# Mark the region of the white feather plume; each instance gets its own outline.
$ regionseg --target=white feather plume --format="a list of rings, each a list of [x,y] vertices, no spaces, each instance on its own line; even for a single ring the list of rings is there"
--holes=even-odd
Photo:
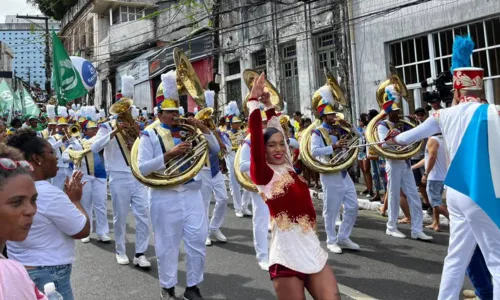
[[[133,98],[134,94],[134,82],[135,80],[133,76],[128,75],[124,75],[121,79],[122,85],[122,89],[121,89],[123,97],[132,98]]]
[[[72,110],[77,110],[77,108],[76,104],[73,103],[71,106]]]
[[[94,106],[88,106],[87,108],[86,106],[87,119],[88,119],[95,122],[98,121],[98,117]]]
[[[81,105],[80,107],[80,104],[77,104],[76,107],[78,109],[80,109]]]
[[[58,115],[59,117],[63,117],[67,118],[68,116],[68,112],[66,107],[64,106],[58,106],[57,109]]]
[[[319,90],[319,92],[322,98],[322,103],[325,104],[330,104],[334,109],[336,106],[336,102],[335,102],[333,94],[329,86],[325,85],[326,86],[322,86]]]
[[[46,107],[47,117],[51,119],[56,117],[55,106],[53,105],[47,104]]]
[[[237,105],[236,101],[231,101],[230,103],[229,101],[228,108],[229,112],[228,115],[239,116],[240,114],[240,112]]]
[[[205,96],[206,107],[212,108],[214,107],[215,97],[215,92],[210,90],[206,90],[204,94]]]
[[[392,84],[386,87],[385,91],[388,96],[388,99],[391,100],[392,100],[397,103],[400,101],[401,97],[401,96],[396,90],[395,86]]]
[[[172,70],[165,74],[162,74],[161,77],[163,85],[164,95],[165,99],[170,99],[178,101],[179,97],[177,88],[176,73],[174,70]]]
[[[282,102],[284,103],[283,107],[284,106],[282,110],[282,113],[285,114],[287,113],[287,102],[286,101]]]
[[[70,109],[69,112],[69,116],[71,117],[75,117],[76,116],[75,111],[76,110]]]
[[[99,118],[102,119],[100,118],[105,118],[106,117],[105,112],[104,108],[103,110],[102,108],[99,112]]]
[[[154,112],[155,117],[158,113],[158,108],[156,105],[153,110]]]
[[[180,115],[184,115],[185,113],[183,106],[180,106],[179,109],[179,113]],[[156,113],[154,114],[157,114],[157,110]]]
[[[230,115],[230,106],[229,105],[225,107],[225,114],[226,116]]]

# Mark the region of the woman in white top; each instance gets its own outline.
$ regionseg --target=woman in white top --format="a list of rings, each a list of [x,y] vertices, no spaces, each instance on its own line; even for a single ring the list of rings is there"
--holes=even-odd
[[[21,153],[16,149],[0,143],[0,250],[3,249],[7,240],[14,241],[23,241],[27,236],[31,226],[36,210],[36,203],[37,193],[31,173],[33,169],[29,162],[24,161]],[[35,286],[24,267],[16,261],[6,259],[3,255],[0,254],[0,299],[33,300],[46,298]]]
[[[26,267],[31,278],[40,290],[47,282],[54,282],[57,290],[65,300],[72,300],[73,296],[70,281],[71,267],[74,260],[74,239],[80,239],[88,236],[90,232],[90,226],[88,218],[80,203],[82,193],[81,172],[75,172],[70,182],[68,179],[65,186],[66,194],[46,181],[57,174],[57,159],[49,142],[42,138],[38,137],[35,131],[28,129],[20,129],[6,141],[8,145],[18,149],[23,153],[25,159],[33,165],[36,189],[38,193],[37,204],[38,208],[27,238],[21,242],[7,242],[7,247],[9,258],[17,261]]]

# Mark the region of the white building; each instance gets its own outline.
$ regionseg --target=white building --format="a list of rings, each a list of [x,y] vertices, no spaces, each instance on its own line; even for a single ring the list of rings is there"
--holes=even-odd
[[[292,4],[280,4],[270,1],[261,1],[262,5],[256,5],[247,0],[222,1],[222,10],[233,12],[221,15],[220,47],[222,52],[219,61],[219,69],[222,75],[223,88],[221,95],[223,102],[236,101],[240,104],[249,91],[241,77],[244,70],[248,68],[266,72],[268,78],[278,88],[287,104],[288,115],[300,110],[305,115],[311,116],[311,100],[315,91],[325,83],[323,67],[327,67],[340,77],[342,85],[346,88],[348,69],[347,56],[344,52],[346,42],[344,29],[341,22],[346,12],[338,1],[315,1],[309,4],[299,0]]]
[[[431,1],[401,9],[394,12],[387,11],[416,1],[391,0],[371,1],[353,1],[353,6],[354,30],[353,47],[355,54],[353,78],[355,79],[354,90],[358,106],[357,113],[366,112],[370,109],[379,109],[375,99],[375,92],[379,83],[387,79],[389,62],[393,64],[402,76],[411,92],[410,105],[404,104],[405,115],[409,112],[411,107],[417,108],[425,105],[422,101],[422,93],[426,90],[421,88],[419,83],[428,78],[435,78],[439,73],[450,70],[452,45],[454,36],[470,34],[476,45],[471,65],[485,68],[485,97],[492,103],[500,104],[500,2],[488,0],[451,0]],[[382,17],[378,14],[368,17],[362,17],[376,12],[381,12]]]

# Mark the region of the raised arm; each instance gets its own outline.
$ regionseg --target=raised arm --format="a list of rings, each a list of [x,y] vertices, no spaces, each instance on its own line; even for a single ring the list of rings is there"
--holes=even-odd
[[[410,130],[397,135],[393,140],[396,144],[403,145],[407,145],[412,143],[416,141],[422,140],[422,139],[436,134],[441,132],[441,128],[440,128],[438,120],[432,116],[428,118],[428,119],[418,126]]]
[[[104,149],[109,143],[112,139],[112,130],[109,125],[101,124],[97,133],[93,140],[91,147],[92,152],[97,153],[98,153]]]
[[[249,99],[247,104],[249,111],[249,128],[251,136],[250,139],[251,143],[250,152],[250,175],[253,182],[257,185],[266,185],[271,181],[273,174],[273,170],[267,165],[263,132],[262,125],[262,119],[260,111],[260,103],[255,99]]]

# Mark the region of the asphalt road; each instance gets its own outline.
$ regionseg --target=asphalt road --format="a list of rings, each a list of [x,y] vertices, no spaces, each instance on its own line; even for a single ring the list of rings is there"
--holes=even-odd
[[[387,300],[436,299],[443,262],[446,252],[448,240],[448,233],[434,233],[434,242],[428,243],[409,239],[401,240],[385,235],[385,218],[372,212],[360,211],[351,239],[359,244],[363,250],[356,252],[346,252],[341,255],[330,253],[329,263],[333,268],[340,284],[343,299],[382,299]],[[205,280],[200,287],[205,299],[245,299],[266,300],[275,299],[271,282],[267,273],[260,270],[254,254],[251,218],[236,219],[231,203],[222,230],[230,242],[223,244],[217,244],[207,249]],[[121,266],[117,264],[114,255],[114,243],[107,244],[97,243],[93,233],[91,243],[83,244],[77,241],[76,252],[76,261],[73,267],[72,280],[76,299],[92,300],[103,299],[112,300],[159,299],[159,288],[157,268],[152,237],[146,254],[152,263],[151,270],[145,271],[131,265]],[[127,253],[131,261],[134,254],[135,222],[130,214],[127,226]],[[183,293],[185,285],[185,256],[182,251],[180,256],[178,294]],[[321,216],[319,217],[320,240],[324,242],[326,238]],[[108,206],[108,218],[111,230],[110,234],[113,238],[111,206],[109,201]],[[409,236],[409,225],[401,225],[401,231]],[[315,203],[320,216],[321,203]]]

